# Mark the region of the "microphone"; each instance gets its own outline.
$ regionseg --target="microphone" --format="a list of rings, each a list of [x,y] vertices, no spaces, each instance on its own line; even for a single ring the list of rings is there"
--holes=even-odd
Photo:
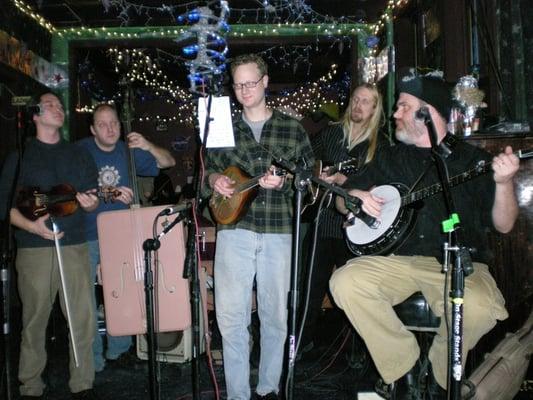
[[[421,106],[415,113],[415,119],[423,121],[426,121],[430,116],[429,110],[427,106]]]
[[[162,210],[159,214],[160,216],[164,216],[171,215],[187,210],[187,209],[191,208],[191,202],[187,202],[183,203],[180,203],[166,208]]]
[[[43,111],[41,105],[39,104],[30,104],[26,106],[27,112],[31,115],[42,115]]]
[[[355,197],[351,196],[347,196],[345,202],[346,208],[352,212],[356,218],[358,218],[362,221],[369,227],[372,229],[377,229],[381,225],[381,221],[364,212],[361,207],[362,201]]]

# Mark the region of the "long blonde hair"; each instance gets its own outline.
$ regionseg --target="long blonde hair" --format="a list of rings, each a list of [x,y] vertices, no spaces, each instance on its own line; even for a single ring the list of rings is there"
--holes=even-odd
[[[349,103],[339,123],[342,124],[344,135],[344,140],[349,150],[350,150],[358,144],[368,139],[369,142],[365,164],[371,161],[375,155],[377,147],[379,130],[383,126],[385,121],[384,114],[382,97],[375,85],[364,83],[355,88],[351,94]],[[372,93],[372,97],[374,101],[374,111],[369,121],[363,128],[363,132],[356,140],[352,141],[350,139],[353,122],[351,118],[351,111],[355,92],[361,88],[366,88]]]

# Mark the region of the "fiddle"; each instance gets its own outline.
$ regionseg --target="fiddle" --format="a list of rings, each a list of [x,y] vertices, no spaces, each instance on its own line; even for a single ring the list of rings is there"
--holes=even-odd
[[[16,206],[23,216],[33,221],[44,215],[49,214],[56,217],[61,217],[73,214],[77,209],[79,205],[76,199],[76,190],[69,184],[61,184],[52,187],[48,192],[42,192],[39,187],[25,187],[20,189],[17,196]],[[105,202],[113,201],[122,194],[119,190],[111,186],[98,187],[96,195]]]

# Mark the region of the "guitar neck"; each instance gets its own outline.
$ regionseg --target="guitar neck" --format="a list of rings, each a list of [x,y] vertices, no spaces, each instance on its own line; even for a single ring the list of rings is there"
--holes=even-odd
[[[491,170],[491,162],[483,160],[480,160],[475,167],[451,178],[448,181],[450,187],[454,187],[464,183],[488,172]],[[442,183],[437,183],[415,192],[406,195],[402,197],[402,206],[405,206],[432,196],[442,191]],[[520,150],[514,153],[518,158],[523,159],[533,157],[533,150]]]

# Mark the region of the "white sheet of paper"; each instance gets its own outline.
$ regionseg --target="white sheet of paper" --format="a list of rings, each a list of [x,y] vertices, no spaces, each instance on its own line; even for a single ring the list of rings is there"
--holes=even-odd
[[[208,148],[235,147],[235,142],[231,114],[230,100],[228,96],[224,96],[220,97],[213,97],[212,99],[210,116],[212,119],[209,124],[209,129],[206,146]],[[198,98],[198,115],[200,130],[200,139],[203,141],[205,130],[205,121],[208,98]]]

